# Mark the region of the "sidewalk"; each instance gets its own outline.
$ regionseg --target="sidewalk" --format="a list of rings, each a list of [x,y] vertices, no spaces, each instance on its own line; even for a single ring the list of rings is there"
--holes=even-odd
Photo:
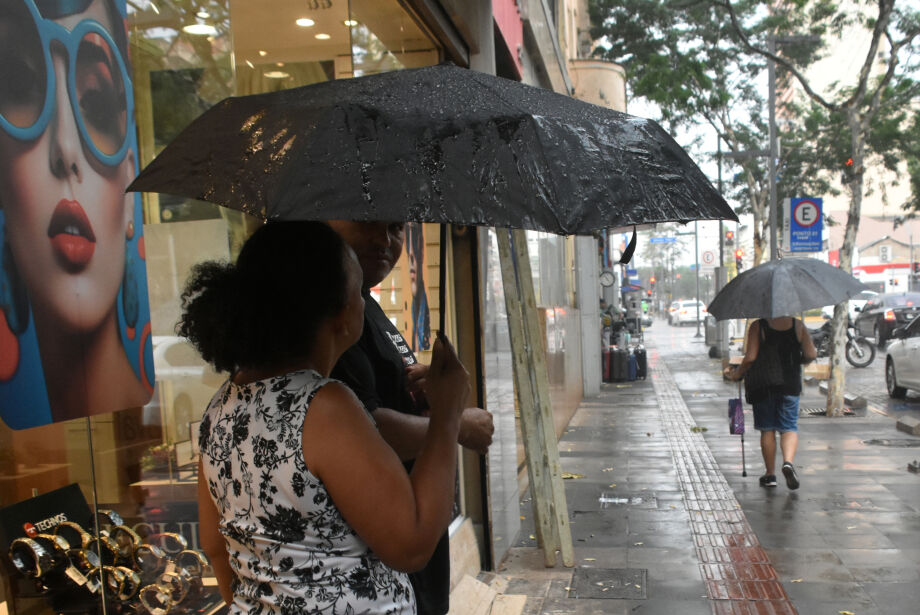
[[[565,481],[576,559],[576,569],[544,568],[534,539],[531,506],[526,496],[521,506],[522,537],[496,573],[483,573],[480,578],[501,593],[527,595],[524,614],[581,614],[594,613],[653,614],[770,613],[896,615],[917,612],[920,575],[920,476],[906,472],[907,463],[920,456],[920,448],[864,443],[873,439],[890,444],[920,443],[920,439],[897,431],[893,420],[872,412],[835,419],[804,414],[799,422],[800,444],[796,462],[803,487],[791,493],[781,480],[777,489],[761,489],[756,482],[763,470],[758,438],[748,407],[746,436],[747,478],[741,476],[741,438],[727,434],[727,401],[738,389],[721,381],[719,362],[708,358],[704,347],[687,331],[661,326],[648,332],[650,380],[604,385],[600,397],[584,401],[559,442],[563,471],[581,476]],[[824,406],[814,387],[803,392],[802,407]]]

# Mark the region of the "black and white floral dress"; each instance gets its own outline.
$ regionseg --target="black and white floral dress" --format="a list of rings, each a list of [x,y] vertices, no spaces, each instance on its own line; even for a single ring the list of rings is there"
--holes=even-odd
[[[304,370],[243,385],[228,382],[214,395],[203,418],[199,438],[204,475],[221,519],[219,528],[226,540],[231,566],[236,576],[231,612],[252,614],[347,613],[415,613],[415,597],[407,575],[384,565],[342,517],[322,483],[306,467],[302,446],[302,429],[309,404],[319,388],[330,381],[314,371]]]

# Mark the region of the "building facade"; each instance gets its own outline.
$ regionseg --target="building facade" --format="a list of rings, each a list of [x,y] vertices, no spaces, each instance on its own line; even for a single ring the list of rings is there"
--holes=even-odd
[[[127,183],[197,116],[224,98],[287,89],[324,81],[432,65],[445,61],[624,109],[622,73],[616,66],[586,60],[587,2],[539,0],[272,0],[93,0],[81,4],[10,0],[0,11],[5,31],[23,31],[23,53],[34,51],[47,89],[39,89],[46,101],[59,94],[56,112],[22,120],[4,107],[0,138],[0,199],[5,249],[30,250],[16,223],[13,184],[25,155],[69,126],[90,165],[121,198],[119,269],[109,286],[124,353],[135,356],[123,373],[144,402],[130,405],[104,394],[68,415],[54,413],[28,423],[31,406],[6,395],[6,384],[16,382],[30,355],[49,391],[65,378],[51,371],[46,335],[20,333],[16,315],[29,314],[35,329],[42,323],[39,288],[29,288],[17,313],[7,277],[0,276],[0,411],[0,558],[9,560],[0,575],[0,607],[11,613],[54,613],[70,600],[95,613],[104,601],[92,578],[81,582],[64,560],[43,559],[53,545],[33,538],[70,521],[92,534],[95,520],[109,530],[126,563],[142,558],[134,542],[160,547],[168,560],[197,547],[197,428],[203,409],[226,376],[213,372],[175,331],[182,288],[193,265],[207,259],[232,259],[259,220],[208,203],[158,194],[121,196]],[[498,565],[518,534],[524,458],[515,411],[507,328],[493,230],[412,226],[403,260],[373,293],[424,362],[430,347],[430,333],[416,313],[422,291],[430,324],[443,319],[471,373],[478,402],[495,415],[495,442],[487,459],[464,452],[452,533],[453,579]],[[557,432],[561,433],[583,396],[597,392],[600,380],[598,251],[596,239],[530,234],[531,259],[542,318]],[[159,615],[183,608],[209,613],[221,604],[205,567],[191,580],[177,580],[177,595],[164,597],[131,586],[132,577],[112,572],[101,579],[124,605],[140,605]],[[120,105],[96,115],[63,97],[81,95],[90,79],[108,78],[110,99]],[[84,238],[55,240],[54,249],[74,267],[91,253]],[[150,316],[135,324],[136,285]],[[122,385],[115,371],[100,369],[114,391]],[[88,219],[103,190],[83,199]],[[106,61],[107,73],[89,57],[89,47]],[[130,275],[134,267],[146,273],[142,283]],[[66,164],[54,170],[58,179],[71,171]],[[96,226],[96,250],[101,253],[101,227]]]

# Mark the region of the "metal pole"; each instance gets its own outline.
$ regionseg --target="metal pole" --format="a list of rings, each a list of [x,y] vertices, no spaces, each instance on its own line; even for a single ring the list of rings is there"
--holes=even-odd
[[[694,220],[695,251],[696,297],[696,333],[694,337],[698,338],[702,337],[700,330],[700,301],[699,262],[698,224],[698,221]]]
[[[724,237],[725,233],[723,220],[719,219],[719,265],[716,271],[716,291],[717,293],[721,290],[725,277],[724,266],[725,261],[724,256]],[[728,330],[727,321],[723,320],[717,322],[718,330],[718,357],[728,357]],[[723,189],[722,176],[722,161],[721,136],[717,136],[718,191],[721,196]]]
[[[717,187],[719,195],[721,196],[723,191],[722,178],[722,161],[721,136],[717,136],[717,158],[718,172]],[[724,233],[723,220],[719,219],[719,267],[724,267]],[[719,281],[717,281],[716,291],[721,290],[721,286]]]
[[[771,57],[768,61],[768,74],[769,146],[769,195],[770,199],[769,208],[769,216],[771,260],[776,260],[778,256],[777,243],[777,200],[776,177],[776,162],[777,152],[775,106],[775,63]],[[775,56],[776,44],[775,37],[769,36],[767,40],[769,53]]]

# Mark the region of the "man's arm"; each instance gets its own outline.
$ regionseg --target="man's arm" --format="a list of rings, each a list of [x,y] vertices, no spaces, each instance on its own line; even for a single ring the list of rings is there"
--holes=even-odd
[[[427,417],[407,414],[389,408],[377,407],[372,414],[381,435],[403,461],[412,460],[418,455],[427,433],[429,421]],[[458,437],[458,444],[481,454],[485,454],[492,440],[494,426],[491,413],[479,408],[467,407],[461,416]]]

